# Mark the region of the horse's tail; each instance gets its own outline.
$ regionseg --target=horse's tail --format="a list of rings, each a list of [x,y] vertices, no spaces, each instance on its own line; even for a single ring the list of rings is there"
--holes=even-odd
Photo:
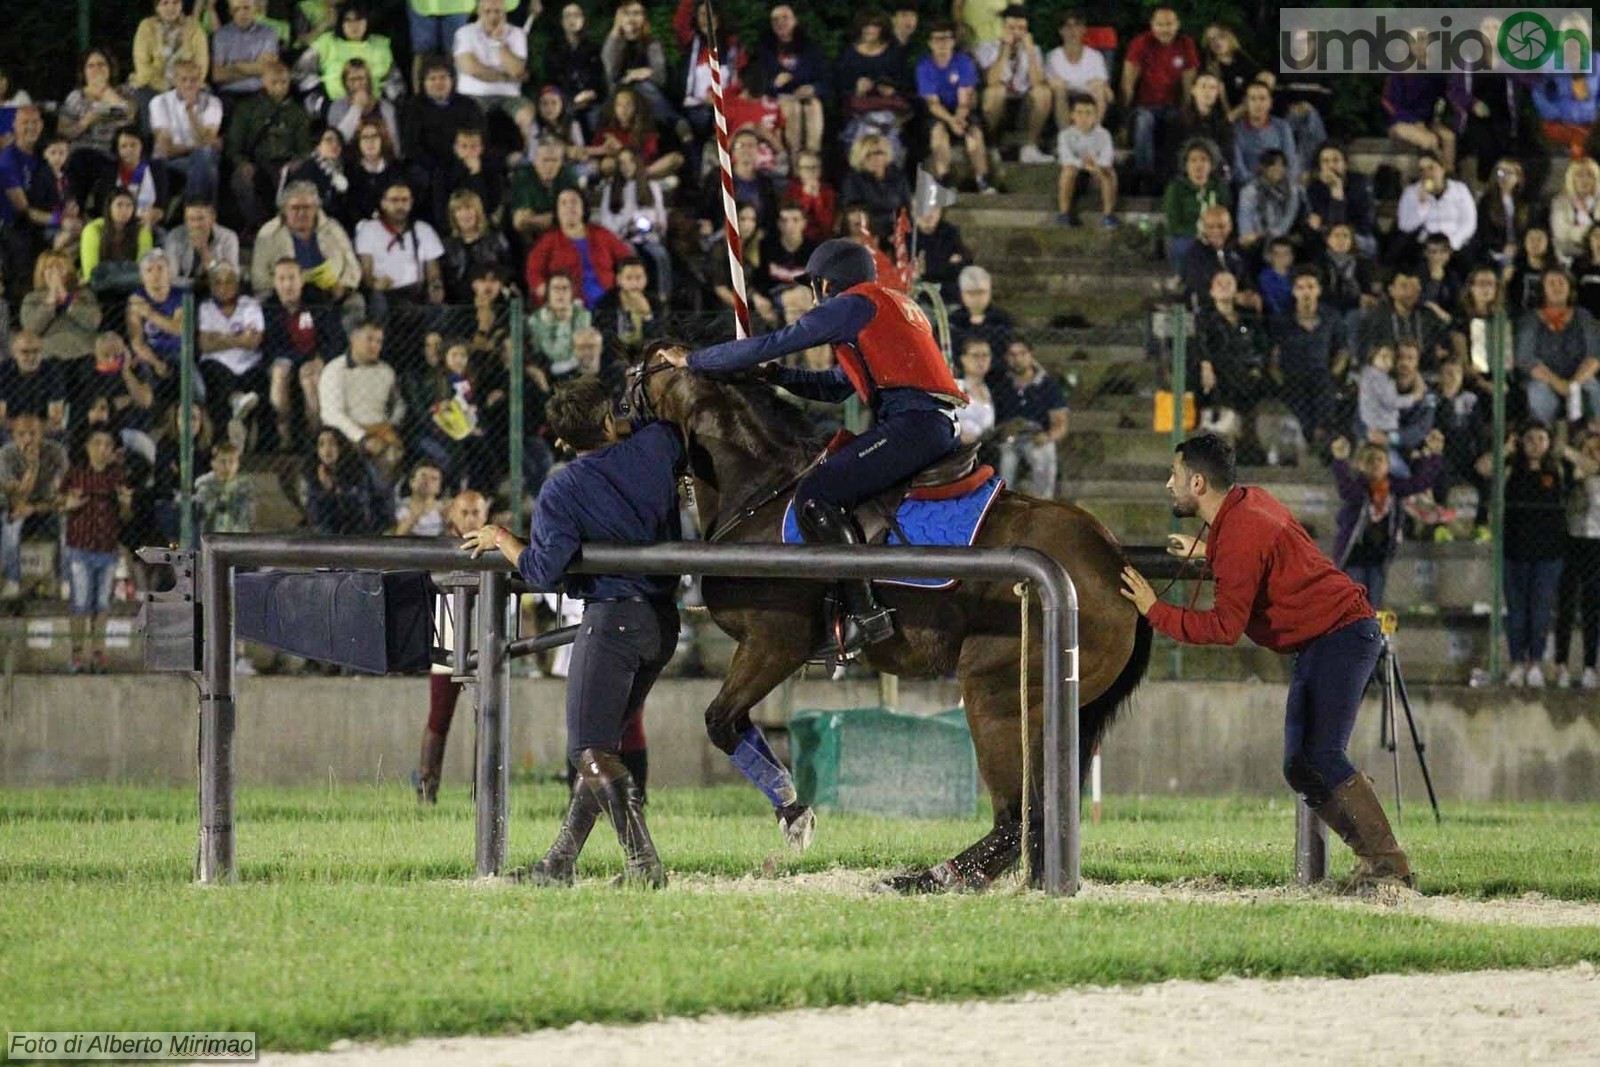
[[[1119,710],[1128,702],[1148,671],[1153,642],[1153,628],[1145,616],[1140,613],[1137,617],[1134,645],[1131,654],[1116,678],[1106,690],[1092,701],[1082,707],[1080,714],[1082,737],[1080,752],[1080,782],[1086,777],[1093,756],[1106,730],[1110,726]]]

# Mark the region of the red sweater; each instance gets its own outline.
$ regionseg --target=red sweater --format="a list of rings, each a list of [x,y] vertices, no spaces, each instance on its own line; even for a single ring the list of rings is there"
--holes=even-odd
[[[583,265],[577,245],[557,227],[546,232],[534,245],[527,257],[525,275],[531,303],[536,308],[545,302],[537,289],[555,273],[566,273],[577,282],[576,294],[580,302],[588,304],[582,287]],[[603,227],[589,223],[586,228],[587,251],[595,277],[603,289],[608,291],[615,287],[616,262],[634,255],[632,248]]]
[[[1229,491],[1211,527],[1206,544],[1206,555],[1215,578],[1215,607],[1208,611],[1187,610],[1158,601],[1147,615],[1154,629],[1175,639],[1194,644],[1234,644],[1242,633],[1259,645],[1277,652],[1296,652],[1319,637],[1374,614],[1363,589],[1342,572],[1323,554],[1289,510],[1262,488],[1238,486]]]

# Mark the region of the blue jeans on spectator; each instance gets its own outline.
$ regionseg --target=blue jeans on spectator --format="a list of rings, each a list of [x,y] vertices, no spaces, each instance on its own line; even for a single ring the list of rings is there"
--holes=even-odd
[[[1530,417],[1552,425],[1566,420],[1568,398],[1559,394],[1546,383],[1531,379],[1527,384],[1527,398]],[[1580,386],[1584,412],[1591,417],[1600,415],[1600,379],[1591,379]]]
[[[1532,663],[1542,657],[1554,607],[1556,603],[1564,560],[1560,558],[1531,560],[1505,560],[1505,595],[1507,607],[1507,638],[1511,659],[1514,664]]]
[[[456,32],[468,22],[468,16],[464,14],[434,16],[422,15],[407,3],[409,39],[413,55],[421,56],[432,52],[449,56],[453,50],[453,42]]]
[[[1184,261],[1189,251],[1198,239],[1193,236],[1172,236],[1167,239],[1167,253],[1170,267],[1174,274],[1181,275]]]
[[[166,160],[166,167],[185,176],[184,195],[185,199],[204,199],[214,202],[220,180],[220,156],[215,148],[196,148],[186,155]]]
[[[1387,563],[1383,564],[1351,564],[1345,566],[1344,571],[1352,580],[1366,589],[1369,601],[1375,609],[1381,609],[1383,605],[1386,579]]]
[[[20,582],[22,578],[21,546],[25,535],[40,539],[55,537],[59,528],[53,514],[35,514],[21,519],[12,520],[9,516],[0,522],[0,568],[6,581]]]
[[[1165,142],[1166,134],[1177,120],[1178,112],[1174,106],[1152,107],[1137,107],[1133,109],[1133,135],[1135,171],[1142,175],[1153,175],[1164,173],[1165,168],[1157,168],[1157,150]]]
[[[99,552],[69,547],[65,550],[70,590],[69,613],[73,615],[105,614],[109,609],[118,554],[114,552]]]
[[[1316,156],[1328,138],[1322,117],[1314,106],[1303,107],[1293,106],[1288,109],[1286,118],[1293,134],[1299,160],[1299,174],[1316,174]],[[1250,176],[1235,176],[1238,181],[1247,181]],[[1363,249],[1370,256],[1371,251]]]
[[[1357,772],[1345,754],[1366,686],[1372,674],[1383,643],[1376,618],[1366,618],[1349,624],[1311,642],[1296,655],[1286,705],[1283,776],[1312,808],[1326,803],[1334,790]]]

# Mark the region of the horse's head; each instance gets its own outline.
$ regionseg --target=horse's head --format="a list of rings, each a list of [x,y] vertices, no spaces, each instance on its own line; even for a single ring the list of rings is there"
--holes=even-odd
[[[688,347],[674,340],[659,339],[647,343],[639,360],[628,369],[622,402],[622,413],[630,419],[660,419],[671,422],[680,422],[681,413],[670,410],[671,406],[662,404],[670,380],[676,377],[672,372],[679,370],[665,356],[672,350]]]

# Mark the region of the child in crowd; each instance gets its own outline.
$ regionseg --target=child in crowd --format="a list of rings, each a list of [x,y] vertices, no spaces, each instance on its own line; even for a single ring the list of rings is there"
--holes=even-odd
[[[392,533],[398,536],[438,537],[445,532],[445,516],[449,503],[442,498],[443,473],[437,465],[424,460],[414,468],[409,479],[409,497],[396,509],[396,525]]]
[[[211,471],[197,479],[194,485],[194,498],[199,529],[204,533],[249,533],[254,528],[255,500],[251,483],[240,475],[241,452],[238,446],[230,442],[221,442],[212,450]]]
[[[1443,464],[1444,437],[1437,429],[1429,434],[1407,477],[1392,476],[1387,447],[1367,441],[1356,450],[1354,464],[1350,463],[1352,447],[1348,439],[1340,437],[1332,443],[1333,471],[1341,500],[1336,522],[1334,558],[1343,571],[1366,588],[1369,601],[1379,610],[1383,606],[1387,569],[1398,550],[1402,538],[1403,516],[1402,502],[1409,496],[1430,491]]]
[[[1409,410],[1421,397],[1420,389],[1408,394],[1401,394],[1393,376],[1395,349],[1387,345],[1374,346],[1367,365],[1360,372],[1358,383],[1358,421],[1370,441],[1393,441],[1399,432],[1402,412]],[[1404,458],[1394,455],[1398,467],[1404,467]]]
[[[1292,292],[1295,257],[1294,246],[1287,238],[1279,237],[1269,241],[1265,263],[1258,275],[1258,289],[1263,301],[1263,312],[1268,315],[1284,314],[1293,309],[1294,301]]]
[[[1113,229],[1121,225],[1115,213],[1117,189],[1113,144],[1110,134],[1099,122],[1099,106],[1088,95],[1074,95],[1069,103],[1071,124],[1058,134],[1057,158],[1061,168],[1058,183],[1058,221],[1065,226],[1078,226],[1080,222],[1073,208],[1079,177],[1085,175],[1099,186],[1103,227]]]
[[[62,479],[60,509],[66,517],[65,541],[70,589],[71,645],[70,671],[75,674],[87,669],[100,673],[107,670],[103,642],[105,616],[108,612],[117,562],[122,523],[132,515],[132,490],[123,484],[123,469],[115,460],[116,443],[109,430],[97,430],[87,437],[82,452]]]

